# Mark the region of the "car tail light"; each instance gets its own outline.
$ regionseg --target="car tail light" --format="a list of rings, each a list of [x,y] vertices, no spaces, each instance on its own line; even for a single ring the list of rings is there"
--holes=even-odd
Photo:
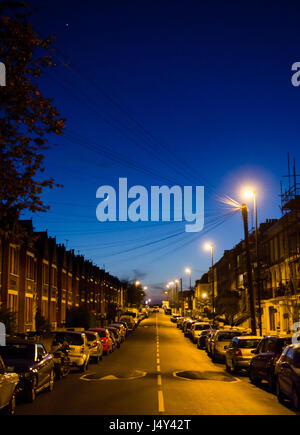
[[[240,349],[238,349],[235,351],[235,355],[238,357],[242,357],[242,353]]]

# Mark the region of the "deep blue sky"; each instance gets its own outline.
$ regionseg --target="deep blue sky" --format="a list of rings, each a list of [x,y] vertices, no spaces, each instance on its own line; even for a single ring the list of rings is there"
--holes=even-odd
[[[278,1],[180,1],[116,0],[75,2],[74,1],[28,1],[39,9],[31,19],[43,36],[56,35],[55,46],[58,50],[58,66],[42,78],[41,87],[46,95],[52,97],[61,114],[67,118],[67,131],[85,138],[83,146],[64,137],[54,140],[59,146],[48,150],[46,160],[47,173],[64,185],[63,189],[44,193],[44,197],[52,210],[45,215],[33,218],[37,230],[46,229],[58,239],[121,278],[138,278],[158,295],[160,286],[172,279],[182,276],[186,285],[184,267],[191,266],[193,281],[209,268],[210,258],[201,245],[208,239],[215,244],[215,260],[241,240],[243,233],[241,216],[237,215],[210,232],[210,221],[222,217],[222,206],[210,185],[215,186],[218,194],[227,194],[239,201],[241,186],[254,185],[258,192],[259,221],[280,216],[280,179],[287,171],[287,151],[299,161],[300,123],[300,88],[291,86],[291,64],[300,60],[300,8],[296,2]],[[97,187],[105,184],[117,186],[118,177],[127,177],[130,186],[138,184],[146,186],[166,184],[164,177],[172,184],[205,186],[206,234],[185,234],[134,251],[134,247],[153,242],[183,230],[183,224],[123,223],[99,223],[95,216]],[[152,153],[147,152],[145,135],[126,113],[142,124],[151,135]],[[144,168],[136,170],[127,166],[128,160]],[[116,106],[107,98],[107,94],[114,97]],[[102,146],[114,154],[104,155]],[[70,69],[59,61],[70,61]],[[144,171],[145,167],[154,172],[148,175]]]

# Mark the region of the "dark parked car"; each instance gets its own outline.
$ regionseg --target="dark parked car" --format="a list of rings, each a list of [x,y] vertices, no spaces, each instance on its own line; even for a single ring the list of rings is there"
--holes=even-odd
[[[108,326],[107,328],[111,334],[112,334],[115,341],[116,347],[119,348],[121,344],[121,336],[117,328],[115,327]]]
[[[252,383],[259,384],[263,380],[268,381],[270,390],[275,390],[275,366],[282,353],[283,349],[288,345],[291,344],[291,337],[285,337],[283,338],[275,336],[265,336],[261,341],[256,349],[251,352],[255,355],[251,360],[249,370],[249,377]]]
[[[50,391],[53,391],[54,379],[54,367],[53,356],[47,352],[42,344],[26,341],[28,340],[15,340],[11,341],[7,341],[6,346],[0,346],[0,355],[6,365],[9,372],[14,372],[19,374],[19,381],[16,392],[25,396],[28,401],[34,401],[37,393],[46,388]]]
[[[197,348],[200,349],[205,349],[206,347],[206,340],[207,336],[213,331],[210,329],[205,329],[207,330],[202,330],[199,336],[198,335],[197,344]]]
[[[0,409],[1,413],[10,414],[8,415],[13,415],[15,411],[16,388],[19,381],[19,376],[15,373],[9,373],[1,357],[0,358]]]
[[[300,411],[300,344],[294,344],[286,347],[278,361],[275,368],[276,390],[277,397],[280,402],[285,398],[287,398],[292,401],[295,410]]]

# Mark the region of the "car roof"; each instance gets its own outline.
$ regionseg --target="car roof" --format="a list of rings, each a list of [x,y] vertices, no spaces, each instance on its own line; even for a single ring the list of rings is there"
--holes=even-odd
[[[240,340],[255,339],[260,339],[260,341],[263,337],[261,336],[249,335],[246,335],[242,336],[238,336],[234,338],[238,338]]]

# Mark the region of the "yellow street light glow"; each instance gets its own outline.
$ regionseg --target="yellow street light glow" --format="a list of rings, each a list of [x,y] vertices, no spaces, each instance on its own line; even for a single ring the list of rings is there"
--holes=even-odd
[[[187,274],[191,274],[191,270],[188,266],[185,270],[185,271]]]
[[[204,249],[207,250],[212,250],[213,246],[212,243],[207,243],[204,245]]]
[[[135,285],[137,286],[140,285],[140,281],[135,281]]]
[[[178,278],[177,280],[176,278],[175,283],[178,284],[179,282]]]
[[[143,289],[146,290],[149,288],[146,286],[144,286]]]
[[[174,284],[174,282],[172,281],[168,283],[170,284],[168,285],[173,286]]]
[[[207,297],[207,293],[203,293],[202,296],[202,298],[206,298]]]
[[[253,189],[248,189],[250,188],[243,190],[243,197],[247,198],[250,199],[248,198],[252,198],[256,195],[256,191]]]

